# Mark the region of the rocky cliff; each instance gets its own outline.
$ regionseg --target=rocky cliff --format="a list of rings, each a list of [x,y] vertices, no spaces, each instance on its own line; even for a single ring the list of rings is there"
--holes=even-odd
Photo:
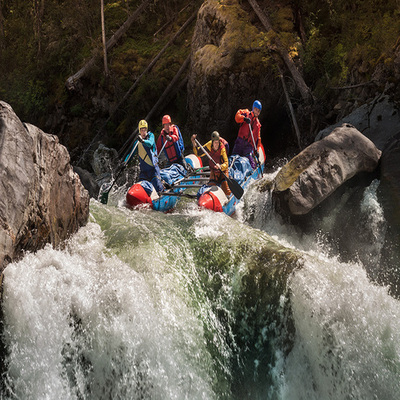
[[[0,169],[2,175],[0,189],[0,272],[6,264],[21,255],[23,251],[35,251],[50,243],[54,246],[60,246],[65,239],[87,221],[89,213],[89,195],[83,187],[77,174],[73,172],[68,151],[65,147],[60,144],[57,137],[45,133],[33,125],[23,124],[8,104],[0,101]]]

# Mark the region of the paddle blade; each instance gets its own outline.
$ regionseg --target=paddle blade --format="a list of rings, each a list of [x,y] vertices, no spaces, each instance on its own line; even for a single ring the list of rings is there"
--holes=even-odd
[[[100,202],[103,204],[107,204],[109,195],[109,191],[110,192],[113,185],[113,183],[105,183],[101,186],[100,191]]]
[[[100,197],[100,202],[103,204],[107,204],[108,200],[109,192],[103,192]]]
[[[234,180],[227,177],[227,179],[228,185],[231,191],[236,198],[239,199],[243,196],[244,191],[242,187],[240,186],[238,182]]]

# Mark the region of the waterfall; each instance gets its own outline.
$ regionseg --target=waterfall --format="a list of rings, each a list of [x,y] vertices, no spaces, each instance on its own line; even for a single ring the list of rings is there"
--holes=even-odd
[[[269,192],[258,192],[254,184],[247,191],[235,218],[209,211],[201,211],[184,201],[174,213],[164,214],[148,210],[128,210],[121,205],[105,206],[92,200],[90,222],[68,241],[65,249],[46,248],[9,265],[4,272],[3,317],[4,369],[0,399],[244,399],[397,399],[400,392],[400,308],[397,300],[389,295],[387,287],[375,283],[360,260],[345,262],[325,248],[325,242],[317,240],[319,232],[300,236],[297,228],[285,224],[273,211]],[[376,195],[379,182],[374,182],[366,190],[359,206],[369,229],[376,236],[371,254],[375,263],[382,262],[379,255],[385,230],[385,223]]]

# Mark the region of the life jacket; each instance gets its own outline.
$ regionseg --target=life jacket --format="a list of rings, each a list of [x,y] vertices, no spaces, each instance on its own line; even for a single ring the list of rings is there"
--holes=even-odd
[[[253,112],[251,112],[247,109],[244,110],[238,110],[235,117],[235,121],[240,124],[239,133],[238,131],[238,136],[245,140],[249,143],[254,147],[253,138],[257,148],[259,144],[261,124],[258,119],[258,118],[254,116]],[[251,122],[250,123],[252,129],[253,139],[251,135],[248,123],[244,122],[244,117],[250,118]]]
[[[216,163],[223,164],[224,160],[221,160],[222,156],[221,153],[224,146],[220,141],[220,145],[219,145],[217,150],[214,150],[213,146],[211,144],[211,148],[209,152],[209,153],[211,157],[215,162]],[[214,170],[214,171],[219,173],[220,171],[212,161],[210,159],[209,163],[210,169]]]
[[[164,148],[164,152],[168,160],[172,163],[177,161],[183,157],[184,151],[184,144],[182,135],[179,128],[175,125],[172,125],[174,131],[170,134],[171,138],[172,136],[178,137],[179,138],[175,141],[168,142],[165,136],[167,135],[163,129],[159,138],[157,142],[159,148],[161,149],[166,140],[167,142]]]
[[[228,141],[221,137],[220,136],[220,141],[225,147],[227,156],[228,156],[229,150],[229,145]]]

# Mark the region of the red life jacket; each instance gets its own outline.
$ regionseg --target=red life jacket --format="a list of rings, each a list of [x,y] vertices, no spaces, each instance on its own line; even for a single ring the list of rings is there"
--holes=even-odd
[[[172,125],[172,132],[168,133],[171,137],[173,140],[169,143],[166,138],[165,136],[166,134],[163,128],[160,135],[157,141],[157,147],[158,151],[160,151],[166,140],[167,142],[167,143],[164,148],[164,150],[168,159],[171,163],[175,162],[179,159],[179,155],[177,152],[175,144],[179,139],[179,134],[176,125]]]
[[[220,145],[219,145],[217,150],[214,150],[213,146],[211,144],[211,149],[209,153],[212,159],[217,163],[221,164],[221,153],[223,144],[220,141]],[[210,159],[209,163],[210,169],[220,172],[220,171],[212,161]]]
[[[250,123],[256,147],[258,147],[259,143],[260,135],[261,124],[258,119],[253,113],[248,110],[239,110],[235,117],[236,122],[241,123],[241,125],[239,129],[238,136],[245,140],[249,143],[254,147],[253,140],[250,133],[249,124],[243,121],[243,116],[249,117],[251,121]]]

